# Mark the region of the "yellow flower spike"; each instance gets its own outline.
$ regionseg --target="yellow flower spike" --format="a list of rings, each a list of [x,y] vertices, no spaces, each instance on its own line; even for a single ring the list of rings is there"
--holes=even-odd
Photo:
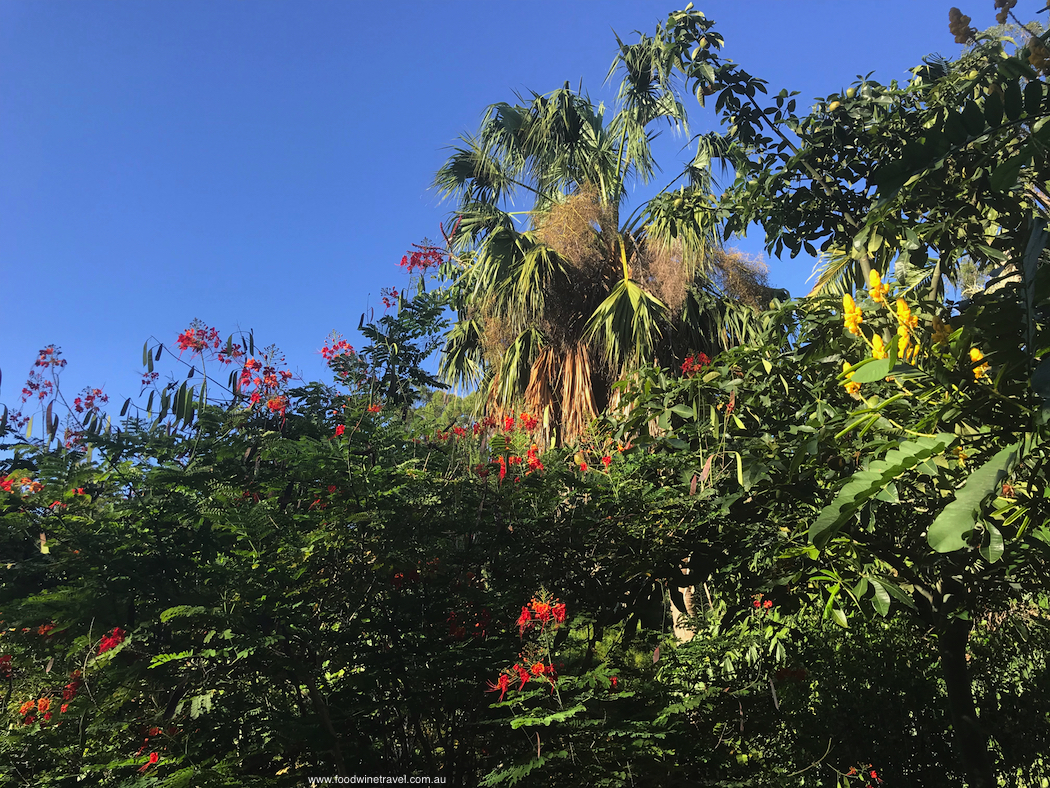
[[[846,380],[843,384],[849,394],[855,394],[859,393],[861,387],[861,383],[853,382],[851,379],[853,375],[852,366],[849,362],[844,360],[843,363],[843,371],[846,375]]]
[[[860,309],[856,305],[854,300],[851,295],[847,293],[843,297],[843,315],[845,327],[854,335],[860,335],[859,324],[863,322],[863,315]]]
[[[887,352],[881,335],[875,334],[872,340],[872,354],[875,359],[883,359],[887,358]]]
[[[869,278],[869,294],[873,301],[880,303],[884,302],[886,293],[888,289],[882,282],[879,272],[872,268]]]
[[[898,340],[898,357],[906,360],[906,354],[910,343],[910,339],[906,328],[903,333],[900,333]]]
[[[973,368],[974,379],[978,380],[986,376],[991,366],[987,363],[980,364],[984,357],[982,352],[977,348],[971,348],[969,354],[972,364],[978,365]]]
[[[896,313],[899,321],[902,326],[906,326],[910,328],[915,328],[918,323],[917,317],[912,314],[909,306],[903,298],[896,299]]]

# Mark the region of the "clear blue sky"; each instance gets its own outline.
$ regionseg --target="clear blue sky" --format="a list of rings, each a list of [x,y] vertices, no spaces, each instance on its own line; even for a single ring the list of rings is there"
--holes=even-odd
[[[436,236],[445,212],[429,184],[458,134],[475,129],[485,106],[527,90],[543,92],[581,80],[594,98],[612,98],[602,84],[614,51],[613,32],[650,31],[675,5],[634,0],[400,3],[243,0],[72,1],[6,0],[0,4],[0,363],[3,374],[0,402],[13,406],[38,348],[60,344],[69,362],[62,385],[68,396],[84,385],[102,386],[117,402],[137,393],[142,343],[151,335],[170,343],[197,316],[224,333],[251,328],[260,344],[276,343],[306,380],[325,377],[318,350],[334,328],[352,339],[363,309],[378,304],[380,288],[407,283],[396,263],[413,242]],[[952,57],[959,51],[947,30],[948,2],[876,0],[804,1],[723,0],[698,4],[726,38],[725,55],[778,88],[799,90],[804,101],[843,89],[860,73],[888,83],[935,50]],[[802,294],[812,260],[770,261],[772,283]],[[973,1],[966,10],[980,29],[994,23],[992,0]],[[694,104],[690,109],[693,132],[708,129],[715,116]],[[665,140],[664,169],[670,174],[685,140]],[[762,249],[759,235],[736,244],[752,253]]]

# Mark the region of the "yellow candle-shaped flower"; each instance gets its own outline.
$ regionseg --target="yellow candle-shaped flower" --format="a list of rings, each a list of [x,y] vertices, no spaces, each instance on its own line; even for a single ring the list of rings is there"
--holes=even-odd
[[[918,321],[916,317],[912,315],[909,305],[902,298],[898,298],[896,302],[896,314],[901,325],[910,328],[915,328]]]
[[[860,335],[859,324],[863,322],[863,316],[861,311],[856,305],[851,295],[847,293],[843,297],[843,301],[844,323],[849,332],[855,335]]]
[[[989,363],[980,363],[984,357],[982,352],[977,348],[971,348],[969,353],[972,364],[976,365],[972,369],[976,381],[987,375],[987,372],[990,367]]]
[[[883,359],[887,358],[887,352],[881,335],[875,334],[872,340],[872,354],[875,359]]]
[[[870,273],[869,282],[869,294],[873,301],[880,303],[884,302],[886,293],[888,288],[883,285],[879,272],[873,269]]]
[[[855,394],[859,393],[861,387],[861,383],[853,382],[851,379],[853,375],[852,366],[850,363],[844,360],[843,363],[843,371],[846,375],[846,380],[843,385],[850,394]]]

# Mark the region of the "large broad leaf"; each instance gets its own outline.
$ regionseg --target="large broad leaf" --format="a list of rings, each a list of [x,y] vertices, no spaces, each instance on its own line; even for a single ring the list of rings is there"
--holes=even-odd
[[[927,541],[934,551],[944,553],[957,550],[966,546],[965,535],[973,530],[981,503],[992,493],[998,490],[1002,482],[1016,464],[1020,453],[1020,444],[1015,444],[1000,451],[986,463],[969,475],[957,492],[955,499],[944,508],[928,530]]]
[[[922,437],[901,443],[897,448],[889,451],[883,459],[871,462],[865,470],[859,471],[841,488],[833,501],[823,509],[811,526],[809,532],[810,541],[818,547],[823,547],[856,512],[863,504],[908,470],[935,455],[942,453],[955,439],[954,434],[942,433],[932,437]]]

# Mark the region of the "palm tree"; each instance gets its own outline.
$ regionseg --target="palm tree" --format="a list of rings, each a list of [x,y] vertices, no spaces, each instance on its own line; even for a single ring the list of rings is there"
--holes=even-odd
[[[483,386],[494,410],[521,406],[541,418],[544,434],[562,442],[575,438],[614,398],[612,384],[632,368],[657,360],[670,363],[690,350],[713,349],[723,317],[718,278],[744,280],[749,267],[720,249],[705,148],[664,190],[622,218],[630,185],[649,183],[656,169],[651,150],[656,124],[665,123],[678,132],[686,129],[686,114],[671,82],[674,63],[661,38],[643,37],[638,44],[621,46],[610,73],[624,72],[613,117],[568,84],[553,92],[490,106],[476,135],[463,137],[435,178],[442,195],[457,200],[455,227],[449,240],[458,269],[451,296],[459,318],[447,338],[440,372],[453,383]]]

